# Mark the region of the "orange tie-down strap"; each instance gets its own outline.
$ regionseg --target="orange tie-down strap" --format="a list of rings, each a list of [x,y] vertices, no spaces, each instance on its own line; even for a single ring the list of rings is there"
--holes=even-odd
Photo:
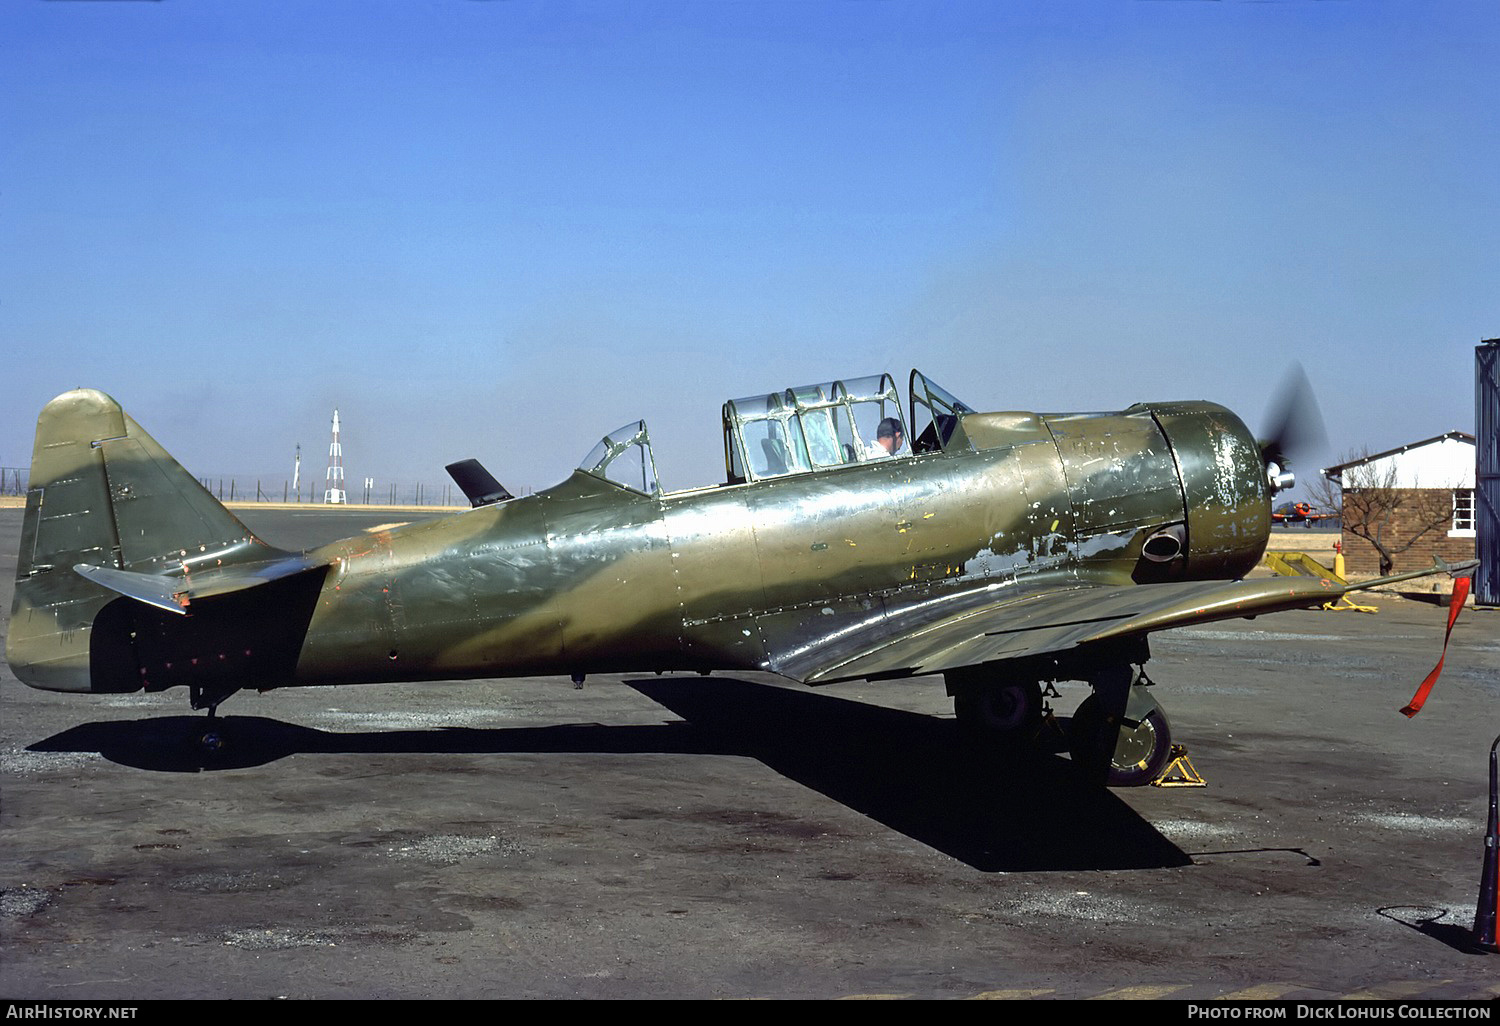
[[[1443,649],[1437,664],[1424,680],[1408,705],[1404,706],[1400,711],[1409,718],[1415,716],[1422,708],[1442,671],[1451,632],[1468,595],[1470,586],[1470,578],[1465,576],[1455,579]]]

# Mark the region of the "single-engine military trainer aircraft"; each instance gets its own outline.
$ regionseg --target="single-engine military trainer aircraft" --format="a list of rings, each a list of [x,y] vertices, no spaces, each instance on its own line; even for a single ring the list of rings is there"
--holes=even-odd
[[[1276,507],[1272,513],[1273,523],[1280,525],[1300,523],[1309,529],[1317,522],[1327,520],[1337,520],[1341,515],[1337,512],[1320,510],[1305,502],[1287,502]]]
[[[452,466],[472,509],[295,553],[268,546],[227,510],[106,394],[85,388],[58,396],[39,415],[6,656],[17,677],[34,688],[116,694],[187,686],[192,707],[210,711],[239,689],[393,681],[675,670],[768,670],[808,684],[943,674],[965,735],[1001,740],[1033,734],[1044,713],[1043,682],[1082,679],[1094,688],[1072,719],[1070,749],[1111,785],[1143,784],[1159,776],[1170,754],[1169,725],[1142,672],[1153,631],[1326,603],[1351,588],[1311,578],[1245,579],[1268,543],[1272,496],[1292,485],[1282,433],[1260,442],[1234,413],[1209,401],[1140,404],[1116,413],[977,412],[914,370],[905,409],[892,378],[884,374],[735,399],[723,405],[724,483],[672,493],[660,489],[645,421],[609,433],[562,484],[515,498],[473,460]]]

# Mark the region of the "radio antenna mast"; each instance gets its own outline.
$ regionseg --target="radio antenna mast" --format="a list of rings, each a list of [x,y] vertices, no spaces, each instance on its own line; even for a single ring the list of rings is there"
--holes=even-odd
[[[330,446],[324,503],[329,504],[346,504],[346,493],[344,489],[344,471],[340,438],[339,412],[335,407],[332,420],[332,440]]]

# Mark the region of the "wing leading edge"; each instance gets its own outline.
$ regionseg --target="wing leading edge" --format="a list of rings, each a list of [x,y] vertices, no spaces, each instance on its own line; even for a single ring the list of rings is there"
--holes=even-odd
[[[1347,588],[1326,579],[1298,578],[1122,584],[1071,577],[1019,595],[1013,588],[994,588],[979,605],[971,600],[960,611],[934,604],[889,615],[783,654],[771,661],[771,669],[815,685],[875,676],[929,674],[990,661],[1056,652],[1082,645],[1188,625],[1314,606],[1337,599]]]

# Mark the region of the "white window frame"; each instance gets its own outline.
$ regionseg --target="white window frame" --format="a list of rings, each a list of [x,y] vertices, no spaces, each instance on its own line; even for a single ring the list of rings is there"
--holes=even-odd
[[[1453,490],[1452,496],[1453,510],[1452,525],[1448,533],[1448,537],[1476,537],[1475,489],[1458,488]]]

